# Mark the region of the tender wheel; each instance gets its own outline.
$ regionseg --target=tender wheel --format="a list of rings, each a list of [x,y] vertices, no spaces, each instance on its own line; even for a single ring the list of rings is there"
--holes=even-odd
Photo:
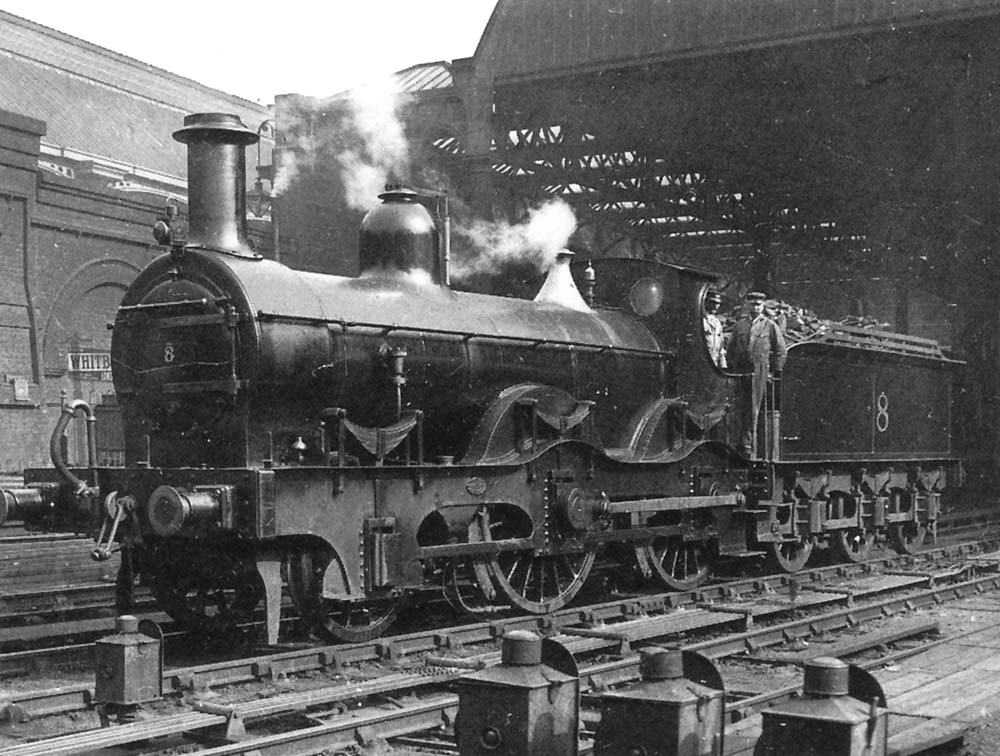
[[[539,555],[533,549],[513,552],[501,553],[489,563],[490,574],[497,589],[512,605],[532,614],[542,614],[558,610],[570,602],[580,591],[587,579],[595,560],[596,551],[545,555]]]
[[[325,641],[354,643],[369,641],[384,634],[398,616],[403,600],[389,598],[372,601],[339,601],[324,599],[321,595],[323,575],[333,555],[328,552],[303,550],[290,553],[286,559],[286,577],[290,593],[296,606],[310,630]]]
[[[694,589],[705,582],[710,574],[711,556],[704,542],[698,541],[685,542],[678,538],[659,537],[648,545],[635,547],[644,553],[636,554],[640,560],[647,559],[656,579],[669,589],[682,591]]]
[[[902,523],[893,523],[889,530],[894,547],[897,552],[904,554],[914,554],[922,549],[927,533],[927,525],[911,522],[904,522]]]
[[[253,619],[253,612],[263,595],[263,586],[255,569],[241,562],[215,559],[210,561],[185,563],[181,566],[167,561],[151,572],[147,569],[153,594],[165,612],[181,625],[192,630],[213,634]]]
[[[794,573],[804,569],[813,551],[814,542],[799,540],[769,544],[769,560],[777,569],[789,573]]]
[[[846,561],[857,563],[864,561],[870,557],[875,543],[875,534],[867,532],[857,528],[851,528],[838,531],[834,534],[834,544],[837,554]]]

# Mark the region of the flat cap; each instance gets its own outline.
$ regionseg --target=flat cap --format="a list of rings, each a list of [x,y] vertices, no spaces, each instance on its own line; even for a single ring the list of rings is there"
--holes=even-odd
[[[764,301],[766,297],[764,293],[757,291],[750,291],[745,296],[745,301]]]

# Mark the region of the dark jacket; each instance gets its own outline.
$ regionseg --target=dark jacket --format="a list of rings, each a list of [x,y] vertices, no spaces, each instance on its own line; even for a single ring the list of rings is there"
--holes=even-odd
[[[768,365],[771,370],[779,372],[783,369],[787,355],[787,351],[783,334],[777,324],[764,314],[752,320],[748,317],[740,318],[734,326],[727,352],[727,360],[731,369],[739,371],[749,372],[758,364]]]

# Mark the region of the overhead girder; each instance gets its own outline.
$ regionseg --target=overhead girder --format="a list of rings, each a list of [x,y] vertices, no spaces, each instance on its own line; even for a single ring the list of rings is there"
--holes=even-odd
[[[583,168],[603,166],[631,166],[639,163],[662,166],[666,166],[666,162],[655,154],[655,144],[645,144],[641,142],[635,142],[624,148],[617,136],[603,137],[592,135],[587,140],[575,142],[561,141],[551,143],[539,140],[523,144],[511,144],[498,141],[495,154],[510,162],[528,162],[536,160],[543,155],[545,160],[568,167],[577,166]]]
[[[623,148],[621,134],[603,135],[592,128],[572,136],[569,129],[552,126],[551,119],[545,127],[522,128],[508,134],[493,154],[499,172],[515,191],[559,197],[590,217],[611,220],[633,232],[671,244],[687,234],[727,231],[728,235],[749,245],[751,231],[758,239],[764,227],[788,233],[789,226],[799,226],[795,234],[801,237],[824,222],[834,227],[838,220],[831,210],[836,204],[825,201],[804,202],[795,192],[802,184],[776,166],[790,184],[789,191],[770,191],[757,197],[745,188],[753,186],[752,177],[743,178],[729,166],[717,164],[697,170],[691,159],[661,151],[663,146],[659,138],[643,138]],[[834,196],[842,189],[834,182],[819,191],[813,171],[808,171],[815,195]],[[747,204],[757,205],[751,212]]]
[[[574,163],[565,160],[553,159],[541,152],[531,159],[513,160],[505,159],[504,163],[514,169],[542,177],[551,174],[562,174],[570,181],[597,175],[624,182],[639,181],[643,180],[657,183],[662,186],[672,186],[682,189],[704,182],[700,176],[688,174],[678,175],[673,173],[665,166],[650,164],[649,162],[611,155],[591,155],[586,162],[581,161]]]
[[[615,202],[625,193],[648,204],[633,210],[635,224],[650,226],[644,212],[658,219],[668,212],[709,215],[718,226],[726,220],[725,205],[741,205],[743,219],[756,230],[802,216],[818,225],[821,220],[834,224],[857,208],[850,205],[844,213],[843,186],[851,186],[851,152],[860,154],[853,146],[852,128],[869,102],[855,103],[859,116],[842,116],[831,133],[823,108],[811,107],[811,100],[823,101],[814,88],[802,87],[807,97],[788,99],[792,79],[809,80],[809,76],[787,64],[793,53],[761,53],[718,76],[711,61],[678,62],[648,69],[621,69],[610,74],[572,77],[556,82],[497,88],[493,159],[505,165],[499,172],[515,187],[567,194],[566,187],[579,187],[587,201]],[[655,202],[675,202],[691,193],[696,206],[655,207]],[[773,185],[776,178],[788,187],[783,191]]]
[[[484,143],[494,146],[470,157],[481,177],[486,167],[492,180],[487,198],[510,219],[546,198],[559,197],[572,205],[581,224],[614,226],[613,236],[632,232],[639,247],[676,248],[721,245],[765,250],[770,245],[851,253],[863,248],[866,265],[882,265],[880,276],[911,270],[919,256],[944,258],[934,269],[952,285],[962,280],[947,267],[953,251],[995,226],[980,207],[992,170],[998,106],[991,94],[1000,75],[993,51],[1000,17],[972,22],[928,23],[920,28],[863,32],[659,62],[640,62],[608,72],[555,73],[549,79],[494,82]],[[455,156],[460,145],[444,140],[438,148]]]
[[[529,149],[496,150],[494,159],[517,171],[544,175],[545,171],[558,172],[573,177],[598,172],[617,175],[625,179],[638,178],[657,179],[662,183],[670,182],[678,186],[704,184],[710,176],[721,192],[724,182],[728,183],[730,192],[738,192],[741,171],[717,163],[700,165],[687,161],[667,158],[650,153],[647,145],[636,145],[632,148],[601,152],[593,145],[570,146],[564,144],[550,147],[540,145]],[[782,168],[776,160],[775,171],[791,189],[803,189],[794,174],[778,171]],[[809,171],[810,188],[822,185],[813,171]]]
[[[596,211],[606,208],[621,213],[630,213],[638,221],[669,216],[710,218],[716,225],[727,223],[739,225],[748,218],[739,201],[724,193],[717,183],[700,176],[625,175],[617,170],[566,171],[546,165],[535,165],[532,170],[511,179],[515,185],[543,188],[545,192],[575,203],[585,203]],[[773,222],[788,225],[808,220],[814,223],[835,220],[823,204],[804,205],[792,192],[773,193],[768,197]]]
[[[627,203],[635,207],[655,205],[668,205],[688,215],[701,208],[701,204],[693,204],[691,194],[687,192],[680,192],[669,186],[660,186],[652,183],[644,185],[613,181],[603,181],[597,176],[580,177],[578,181],[553,171],[548,180],[540,180],[539,176],[523,176],[511,179],[512,185],[524,188],[540,187],[548,194],[555,194],[576,198],[591,204],[612,204],[623,206]]]
[[[540,184],[576,184],[585,185],[612,194],[620,194],[622,199],[638,199],[641,192],[652,192],[659,196],[666,196],[678,199],[693,198],[700,192],[707,191],[706,182],[697,180],[657,173],[629,172],[617,169],[566,170],[558,167],[542,164],[538,164],[529,169],[510,167],[520,171],[521,174]]]
[[[461,156],[465,152],[461,138],[455,135],[443,135],[431,140],[431,144],[435,150],[453,156]]]

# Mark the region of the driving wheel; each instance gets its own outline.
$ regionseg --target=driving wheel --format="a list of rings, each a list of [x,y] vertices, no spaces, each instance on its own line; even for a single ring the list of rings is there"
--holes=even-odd
[[[502,552],[489,562],[489,571],[495,585],[500,594],[516,607],[533,614],[544,614],[562,608],[578,594],[588,577],[595,560],[596,552],[592,550],[551,554],[538,554],[533,548],[510,552]]]

